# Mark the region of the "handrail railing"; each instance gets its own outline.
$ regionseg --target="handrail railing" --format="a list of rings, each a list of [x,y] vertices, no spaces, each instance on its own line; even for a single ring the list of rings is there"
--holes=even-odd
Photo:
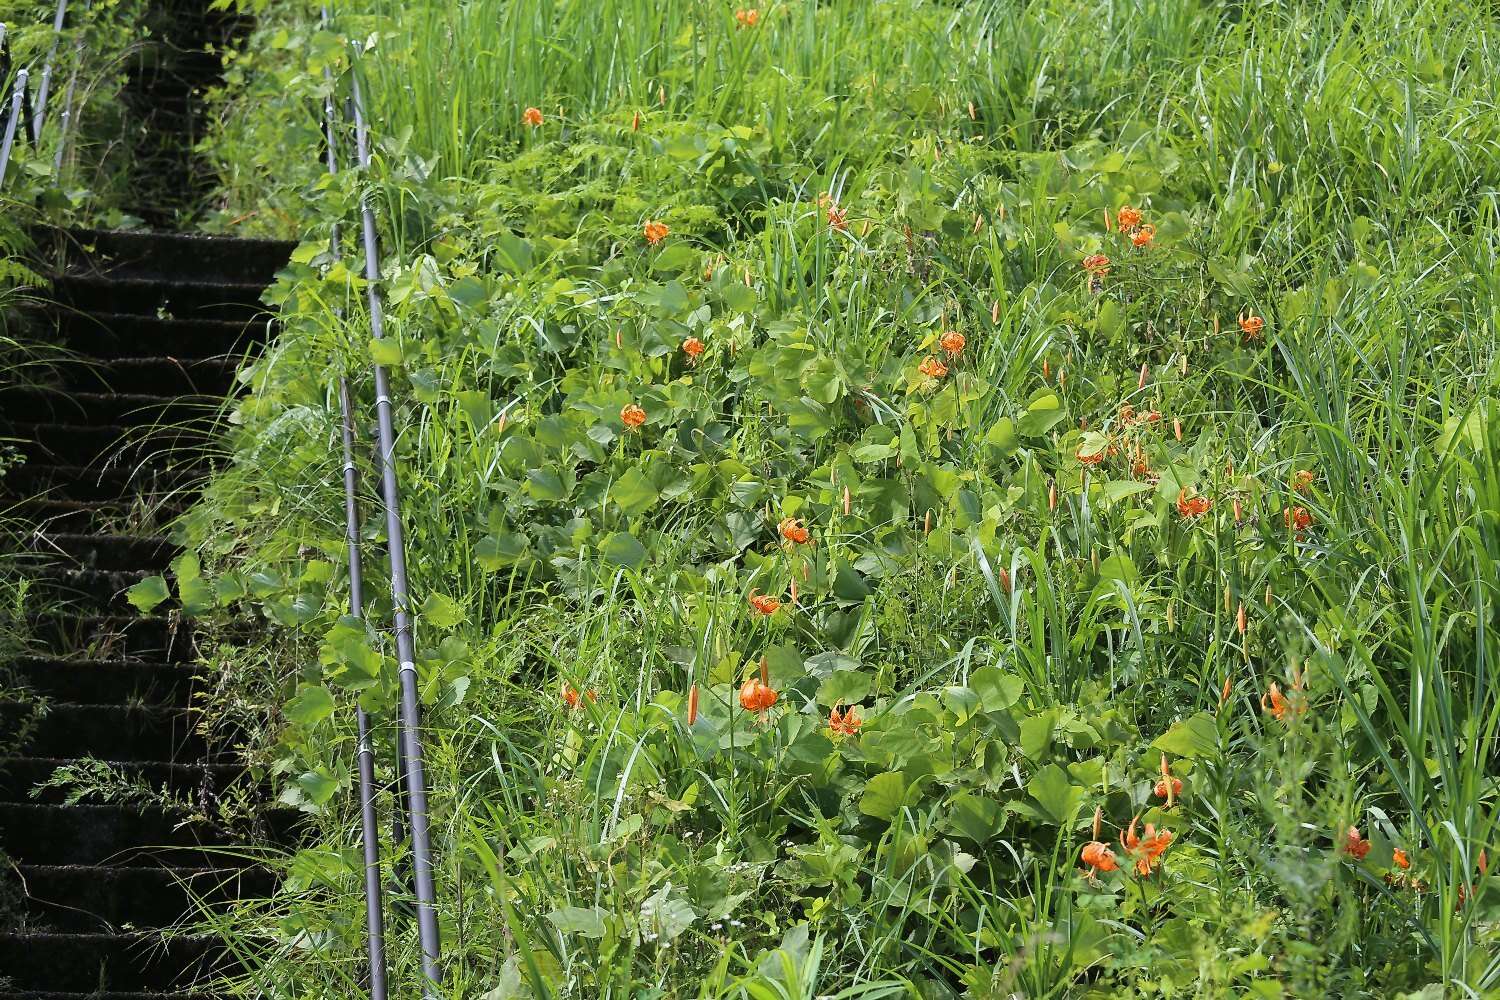
[[[410,593],[408,584],[403,521],[400,514],[394,426],[388,374],[383,364],[373,364],[376,399],[377,434],[391,573],[391,588],[401,703],[401,740],[406,773],[407,808],[414,866],[419,938],[423,953],[424,993],[429,997],[438,997],[441,945],[436,911],[423,750],[419,734],[420,714]],[[376,341],[385,338],[378,237],[368,194],[360,192],[360,210],[371,333]],[[358,167],[368,174],[370,167],[369,138],[356,63],[351,74],[351,93]],[[357,57],[363,54],[358,44],[353,48]]]
[[[383,364],[373,364],[376,401],[376,436],[391,574],[391,591],[400,693],[397,773],[405,795],[397,794],[397,840],[402,837],[399,819],[404,804],[411,845],[425,996],[436,999],[441,978],[439,925],[437,919],[420,720],[413,626],[395,456],[396,443],[389,376]],[[388,990],[380,877],[380,855],[375,800],[375,775],[370,719],[361,707],[357,709],[360,806],[365,866],[365,893],[372,1000],[386,1000]],[[349,555],[351,615],[362,620],[364,606],[356,495],[357,471],[354,459],[354,417],[347,380],[339,379],[344,461],[345,516]],[[371,333],[378,340],[385,334],[378,236],[368,195],[360,194],[361,231]],[[351,95],[346,114],[353,119],[357,167],[368,174],[370,166],[369,138],[356,66],[350,76]],[[337,116],[331,76],[325,72],[330,92],[324,103],[328,171],[338,173]],[[336,258],[340,252],[340,226],[334,225],[329,247]],[[330,23],[330,11],[323,9],[323,24]],[[358,44],[354,46],[356,60],[364,54]]]
[[[369,717],[362,707],[356,705],[357,737],[357,756],[366,911],[368,962],[372,1000],[388,1000],[380,864],[379,826],[376,813],[374,755]],[[354,459],[354,419],[347,379],[339,378],[339,393],[344,463],[343,477],[350,586],[350,615],[364,622],[364,609],[358,505],[357,501],[358,471]],[[326,161],[329,175],[337,175],[338,169],[337,121],[331,92],[325,101]],[[336,258],[341,252],[341,230],[336,223],[330,235],[330,252]],[[331,87],[332,74],[325,69],[324,74]]]
[[[17,127],[20,121],[29,72],[25,68],[18,71],[13,89],[10,110],[4,128],[3,140],[0,140],[0,189],[2,189],[11,158]]]
[[[39,82],[32,122],[33,142],[40,142],[42,134],[54,65],[66,17],[68,0],[58,0],[53,25],[52,41]]]

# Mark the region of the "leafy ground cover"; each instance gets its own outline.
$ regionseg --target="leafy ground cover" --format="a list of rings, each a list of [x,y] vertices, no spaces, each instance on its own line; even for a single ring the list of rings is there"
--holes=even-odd
[[[354,701],[374,713],[389,747],[395,677],[385,600],[371,607],[372,632],[347,617],[334,376],[347,374],[369,413],[371,360],[396,372],[404,501],[416,595],[447,980],[455,997],[1491,996],[1500,988],[1489,855],[1496,845],[1496,561],[1500,554],[1500,450],[1497,446],[1497,62],[1490,14],[1469,3],[888,2],[740,8],[682,0],[373,2],[344,5],[328,29],[301,5],[257,2],[258,36],[230,73],[220,130],[204,147],[222,166],[219,230],[295,234],[306,241],[271,294],[285,330],[248,372],[226,469],[186,521],[174,587],[187,610],[208,620],[253,611],[270,625],[261,644],[215,654],[227,682],[210,713],[249,728],[252,754],[318,834],[289,859],[280,895],[216,919],[254,968],[237,988],[256,995],[347,996],[360,980],[363,921],[352,792]],[[317,145],[326,69],[340,99],[360,71],[378,135],[374,169],[323,175]],[[379,206],[391,339],[371,342],[355,256],[326,249],[363,190]],[[395,974],[418,976],[400,840],[388,848]],[[365,498],[367,549],[384,540],[376,504]]]

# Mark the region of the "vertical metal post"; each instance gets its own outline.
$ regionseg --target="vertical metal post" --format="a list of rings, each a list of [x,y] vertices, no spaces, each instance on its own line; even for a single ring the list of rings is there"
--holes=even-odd
[[[0,187],[2,189],[10,160],[27,84],[28,70],[22,69],[17,74],[12,95],[11,108],[5,124],[3,140],[0,144]]]
[[[440,938],[436,909],[423,753],[418,727],[420,707],[403,528],[399,507],[394,428],[388,375],[383,365],[374,365],[378,437],[391,573],[391,583],[401,695],[401,738],[407,770],[406,783],[417,901],[419,939],[423,950],[424,994],[435,999],[440,978]],[[361,193],[360,204],[371,333],[375,339],[383,338],[383,306],[379,288],[380,277],[379,252],[373,212],[366,194]],[[357,154],[360,167],[368,173],[370,160],[367,129],[356,68],[351,77]]]
[[[364,879],[371,999],[388,1000],[385,956],[378,820],[375,803],[374,755],[367,712],[356,706],[358,741],[357,746],[362,840],[365,868]],[[347,380],[340,378],[339,387],[344,464],[343,470],[350,593],[350,614],[363,622],[362,564],[357,500],[358,474],[354,458],[354,423]],[[325,103],[328,172],[338,173],[334,106],[331,97]],[[335,223],[330,237],[330,250],[335,257],[340,253],[340,229]]]
[[[374,798],[375,778],[369,719],[364,710],[357,707],[359,792],[365,869],[364,876],[370,979],[372,1000],[387,1000],[386,969],[377,817]],[[343,444],[346,527],[350,581],[350,615],[363,620],[362,570],[357,499],[358,472],[353,457],[354,427],[347,381],[341,378],[339,385]],[[337,250],[337,231],[332,243]]]
[[[53,26],[53,35],[52,44],[41,75],[33,117],[33,142],[39,142],[43,127],[53,67],[65,20],[68,0],[58,0]]]
[[[73,113],[72,108],[85,48],[85,35],[83,31],[79,31],[74,50],[74,57],[60,117],[59,133],[54,158],[54,180],[59,182]],[[86,23],[92,7],[92,0],[87,0],[84,7],[84,22]]]

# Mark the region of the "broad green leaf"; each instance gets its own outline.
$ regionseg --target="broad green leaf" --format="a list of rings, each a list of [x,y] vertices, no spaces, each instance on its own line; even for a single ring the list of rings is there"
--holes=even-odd
[[[905,805],[908,789],[905,776],[900,771],[890,771],[876,775],[867,781],[859,806],[861,813],[877,818],[889,820],[893,819]]]
[[[371,356],[375,363],[387,367],[398,367],[402,361],[402,352],[399,342],[391,338],[372,339],[369,343]]]
[[[1024,691],[1024,684],[1019,676],[1006,673],[994,666],[984,666],[975,671],[970,678],[970,686],[979,695],[984,712],[1003,711],[1018,703]]]
[[[1065,413],[1058,397],[1054,394],[1049,393],[1032,402],[1016,423],[1016,431],[1020,436],[1031,437],[1043,435],[1064,419]]]
[[[475,548],[475,556],[481,568],[489,573],[515,565],[525,557],[529,544],[526,536],[519,533],[506,533],[501,535],[488,535],[480,539]]]
[[[818,689],[817,700],[822,705],[831,707],[841,703],[848,705],[857,704],[869,695],[873,685],[873,677],[861,670],[836,670],[822,682]]]
[[[609,563],[629,568],[639,567],[645,560],[647,554],[643,545],[629,532],[617,532],[606,539],[601,548],[601,554]]]
[[[464,608],[458,601],[441,593],[433,592],[423,602],[421,610],[424,621],[438,628],[451,628],[466,620],[467,616]]]
[[[1064,769],[1055,764],[1048,764],[1037,772],[1027,784],[1027,790],[1036,804],[1049,820],[1057,825],[1066,826],[1070,824],[1087,793],[1084,789],[1072,783]]]
[[[598,939],[603,938],[606,932],[606,919],[609,915],[608,911],[598,907],[575,907],[569,906],[556,909],[547,914],[547,918],[561,933],[578,933],[590,938]]]
[[[610,496],[623,512],[629,515],[638,514],[648,510],[658,502],[660,496],[657,489],[648,476],[637,467],[632,467],[613,483],[610,489]]]
[[[1170,755],[1190,759],[1196,759],[1217,754],[1219,747],[1219,736],[1216,720],[1207,712],[1200,712],[1174,724],[1150,745]]]
[[[126,593],[127,601],[143,614],[147,614],[169,597],[168,585],[162,575],[153,575],[140,581],[128,589]]]
[[[217,606],[218,601],[214,586],[201,576],[192,576],[178,581],[178,591],[184,613],[190,616],[201,615]]]
[[[284,707],[284,713],[288,721],[300,726],[311,727],[331,715],[335,707],[333,696],[326,688],[320,685],[302,685],[296,695]]]
[[[945,828],[980,845],[984,844],[1001,830],[1004,824],[1004,813],[1000,803],[991,798],[966,792],[958,795],[949,801],[944,818]]]
[[[640,914],[641,928],[655,939],[665,943],[673,941],[688,929],[698,919],[695,911],[685,899],[672,897],[672,884],[668,882],[646,899],[641,908]]]

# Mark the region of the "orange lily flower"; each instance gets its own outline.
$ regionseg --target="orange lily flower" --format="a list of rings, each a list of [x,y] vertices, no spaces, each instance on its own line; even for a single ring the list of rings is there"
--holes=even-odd
[[[1118,870],[1119,866],[1117,858],[1109,846],[1103,842],[1095,840],[1084,845],[1081,854],[1081,861],[1089,867],[1091,876],[1101,872],[1109,872]]]
[[[1109,273],[1111,265],[1109,258],[1103,254],[1093,254],[1084,258],[1081,265],[1086,272],[1094,277],[1100,277]]]
[[[1404,871],[1410,868],[1410,862],[1409,857],[1406,851],[1400,848],[1393,849],[1393,864]]]
[[[667,225],[658,221],[648,220],[643,227],[643,234],[649,245],[657,245],[669,235],[670,230]]]
[[[1095,466],[1099,465],[1104,461],[1105,455],[1103,451],[1092,453],[1087,453],[1081,449],[1076,454],[1078,461],[1085,466]]]
[[[919,373],[931,379],[940,379],[948,374],[948,367],[935,356],[928,356],[918,366]]]
[[[836,231],[842,232],[847,231],[847,210],[838,207],[834,205],[830,205],[827,209],[827,221],[830,227]]]
[[[830,711],[829,726],[834,733],[847,736],[852,736],[858,733],[863,723],[857,711],[857,706],[852,706],[842,710],[837,705]]]
[[[1246,340],[1258,340],[1265,326],[1264,319],[1254,314],[1250,313],[1238,317],[1238,322]]]
[[[1372,846],[1369,840],[1362,837],[1357,827],[1351,825],[1348,830],[1343,844],[1341,848],[1342,852],[1351,856],[1356,860],[1363,860],[1369,852]]]
[[[1149,248],[1154,239],[1155,229],[1154,225],[1146,224],[1131,234],[1131,242],[1134,247],[1140,249]]]
[[[1179,492],[1176,503],[1179,514],[1185,520],[1195,519],[1204,515],[1210,510],[1212,503],[1208,498],[1199,496],[1189,496],[1188,492],[1186,490]]]
[[[1311,513],[1305,508],[1301,506],[1292,506],[1284,509],[1284,520],[1289,530],[1293,530],[1298,537],[1302,536],[1311,525],[1313,521]]]
[[[583,696],[592,702],[597,701],[597,692],[591,688],[582,694],[568,683],[564,683],[561,696],[564,702],[570,710],[580,708]]]
[[[523,124],[529,127],[538,127],[542,125],[544,120],[542,112],[537,107],[527,107],[524,111],[522,117]]]
[[[1167,800],[1167,805],[1170,809],[1178,796],[1180,796],[1183,785],[1181,779],[1171,775],[1165,754],[1161,761],[1161,779],[1157,781],[1153,789],[1156,796]]]
[[[744,682],[739,693],[739,700],[744,710],[758,713],[768,711],[777,701],[780,695],[774,689],[757,677],[753,677]]]
[[[1144,826],[1144,836],[1137,836],[1136,827],[1140,816],[1135,816],[1127,831],[1121,833],[1120,840],[1122,846],[1135,862],[1135,871],[1142,876],[1149,876],[1160,863],[1160,859],[1174,839],[1173,833],[1167,829],[1157,833],[1154,824],[1148,823]]]
[[[794,544],[806,544],[810,539],[810,531],[802,523],[800,519],[794,518],[786,518],[779,523],[778,530],[783,539]]]
[[[682,349],[692,361],[696,361],[704,352],[706,348],[703,342],[699,338],[694,336],[686,339],[682,345]]]
[[[751,8],[749,9],[738,9],[735,13],[735,18],[739,27],[744,28],[753,28],[758,24],[760,17],[759,9]]]
[[[755,611],[764,616],[774,615],[781,607],[780,599],[771,595],[761,594],[757,589],[749,595],[749,604]]]
[[[1116,220],[1122,232],[1129,232],[1137,228],[1143,220],[1143,212],[1126,204],[1120,208],[1116,214]]]
[[[940,347],[951,356],[956,356],[962,351],[966,343],[964,335],[956,331],[949,331],[942,334],[938,342]]]
[[[1271,682],[1266,693],[1262,696],[1261,703],[1263,710],[1279,721],[1284,721],[1288,714],[1297,715],[1305,711],[1307,706],[1302,695],[1302,682],[1299,676],[1294,682],[1290,692],[1284,694],[1276,682]]]
[[[1310,470],[1303,469],[1296,472],[1291,479],[1291,487],[1294,492],[1302,493],[1306,493],[1315,479],[1315,474]]]
[[[631,403],[623,407],[620,414],[622,423],[629,430],[636,430],[646,422],[647,418],[646,411],[637,404]]]

